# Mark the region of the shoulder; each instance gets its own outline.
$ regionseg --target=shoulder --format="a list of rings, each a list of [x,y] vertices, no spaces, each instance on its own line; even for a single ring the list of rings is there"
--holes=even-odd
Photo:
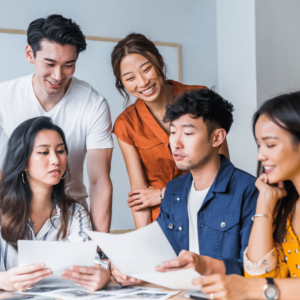
[[[88,101],[97,104],[104,102],[106,103],[106,99],[88,83],[73,76],[72,78],[71,89],[71,93],[76,93],[77,97],[79,94],[80,101]]]
[[[169,81],[173,86],[173,94],[177,96],[177,97],[181,96],[184,92],[189,91],[205,88],[203,89],[209,89],[206,86],[202,85],[188,85],[175,81],[171,80]]]
[[[70,206],[69,210],[71,215],[74,216],[83,216],[87,215],[87,211],[86,209],[82,204],[78,203],[74,203]]]
[[[122,127],[127,125],[131,125],[137,121],[138,120],[138,116],[136,107],[136,103],[134,103],[129,106],[116,118],[115,123],[115,128],[118,127]]]
[[[245,171],[242,170],[235,167],[234,170],[233,175],[233,179],[238,181],[242,183],[242,182],[246,185],[254,185],[257,178],[250,174]]]
[[[21,89],[27,86],[31,83],[31,79],[33,75],[34,74],[30,74],[30,75],[23,76],[21,77],[6,81],[0,82],[0,92],[15,92],[17,88],[18,89]]]
[[[192,179],[191,174],[190,172],[187,173],[182,175],[178,177],[173,179],[168,183],[166,187],[166,191],[168,191],[168,193],[177,192],[179,186],[181,190],[182,190],[184,186],[186,186],[191,180]]]

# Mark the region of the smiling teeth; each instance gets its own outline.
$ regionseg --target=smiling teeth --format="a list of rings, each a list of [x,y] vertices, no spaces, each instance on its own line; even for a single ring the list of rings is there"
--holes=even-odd
[[[154,84],[152,87],[146,90],[141,92],[143,94],[150,94],[152,91],[154,87]]]
[[[269,170],[269,169],[273,169],[275,167],[269,167],[265,166],[264,169]]]

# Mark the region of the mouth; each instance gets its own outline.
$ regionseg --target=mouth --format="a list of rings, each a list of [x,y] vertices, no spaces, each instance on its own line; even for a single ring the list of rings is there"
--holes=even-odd
[[[154,93],[156,84],[154,84],[149,88],[140,92],[142,94],[145,96],[150,96]]]
[[[265,171],[265,173],[269,174],[270,172],[271,174],[272,170],[273,172],[276,167],[277,166],[263,166]]]
[[[175,153],[174,152],[173,157],[175,161],[179,161],[183,160],[186,156],[185,156],[181,154]]]
[[[60,82],[52,82],[48,80],[46,80],[50,85],[50,86],[54,88],[58,88],[62,86],[63,82],[64,81]]]
[[[48,173],[51,174],[53,176],[59,176],[61,173],[61,171],[57,169],[53,170]]]

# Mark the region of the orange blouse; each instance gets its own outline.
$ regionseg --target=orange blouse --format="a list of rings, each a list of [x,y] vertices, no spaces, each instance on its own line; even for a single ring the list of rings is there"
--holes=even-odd
[[[283,278],[291,277],[294,278],[300,278],[300,245],[299,240],[300,236],[297,238],[288,219],[286,224],[287,230],[286,234],[284,238],[283,243],[279,244],[278,243],[274,244],[274,247],[271,252],[266,255],[258,262],[254,263],[249,260],[247,256],[247,249],[245,250],[244,257],[244,261],[245,277],[260,277]]]
[[[136,150],[142,162],[146,178],[148,184],[158,189],[166,186],[169,181],[187,172],[177,169],[176,165],[173,159],[169,146],[169,136],[163,129],[155,119],[147,107],[144,101],[138,98],[135,103],[126,108],[118,117],[115,122],[113,132],[118,138],[124,142],[133,146]],[[207,87],[201,86],[194,86],[184,85],[175,81],[169,81],[169,83],[173,85],[173,99],[175,100],[187,90],[193,90]],[[156,220],[160,211],[160,205],[151,207],[151,214],[152,222]]]

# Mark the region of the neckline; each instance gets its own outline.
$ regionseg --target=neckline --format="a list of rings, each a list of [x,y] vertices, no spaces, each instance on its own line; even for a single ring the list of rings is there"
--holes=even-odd
[[[148,125],[153,132],[161,141],[163,143],[166,145],[170,144],[169,143],[169,136],[165,131],[160,125],[150,111],[145,103],[142,99],[138,98],[135,103],[137,110],[140,111],[143,116],[143,120],[144,118],[146,120]],[[169,82],[173,85],[173,92],[172,94],[173,102],[174,104],[174,100],[181,91],[184,90],[184,85],[178,82],[171,80],[166,81]]]
[[[39,108],[39,109],[43,111],[43,114],[47,115],[52,114],[62,106],[62,105],[66,100],[66,99],[71,92],[71,90],[74,84],[75,79],[76,80],[74,76],[71,77],[71,82],[65,94],[64,95],[56,105],[49,111],[45,111],[45,110],[39,101],[34,91],[33,85],[32,81],[35,74],[33,73],[30,77],[29,75],[30,81],[30,93],[35,102]]]

